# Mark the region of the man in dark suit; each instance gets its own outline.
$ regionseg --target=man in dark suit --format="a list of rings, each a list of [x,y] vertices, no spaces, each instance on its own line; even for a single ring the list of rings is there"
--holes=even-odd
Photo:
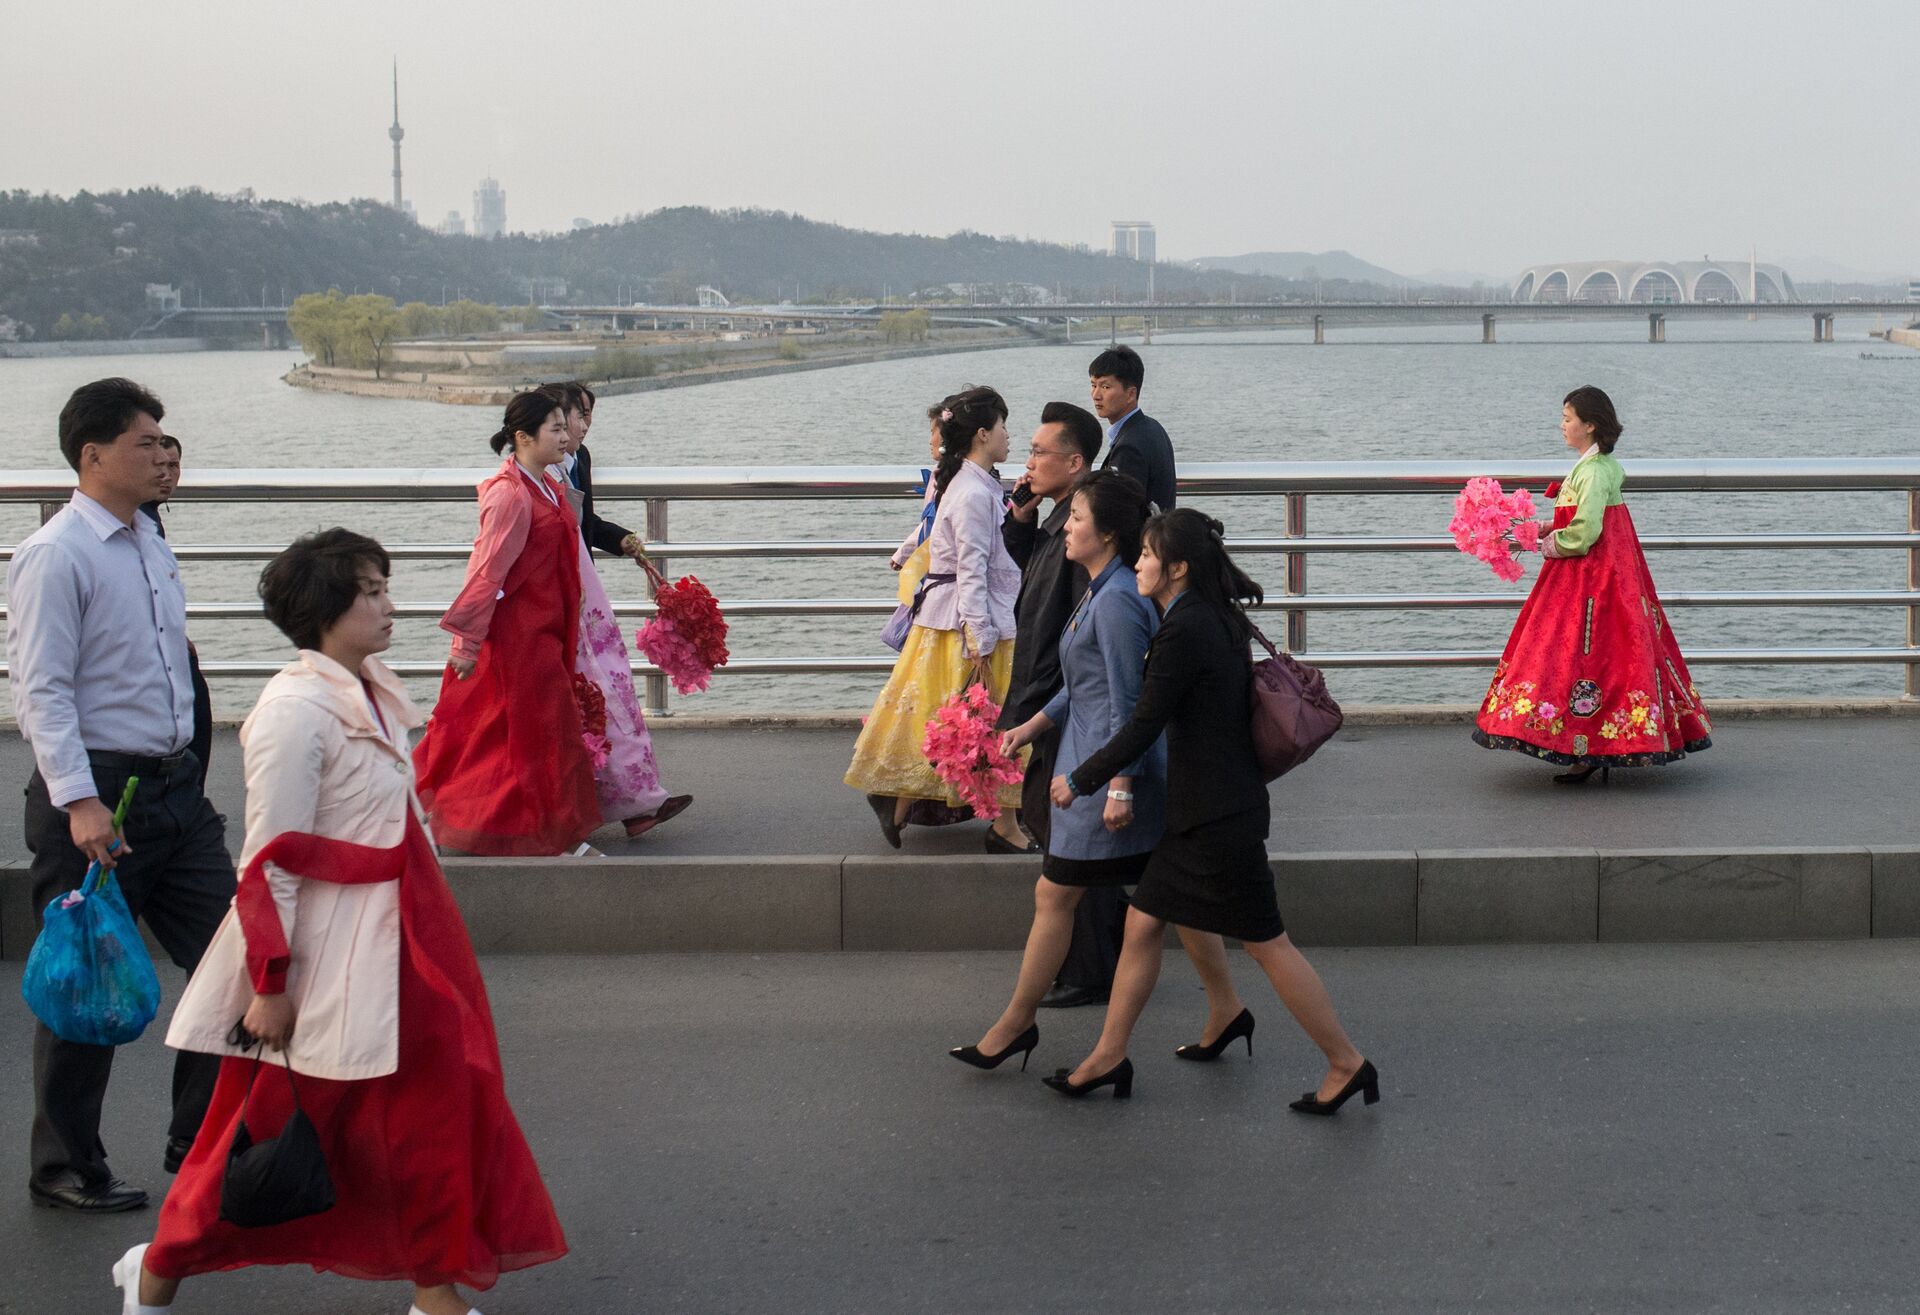
[[[1064,531],[1073,486],[1098,457],[1103,438],[1097,419],[1085,410],[1067,402],[1050,402],[1042,409],[1041,422],[1032,439],[1026,470],[1015,486],[1035,495],[1022,505],[1013,505],[1002,525],[1003,542],[1023,573],[1015,608],[1016,641],[1008,693],[997,727],[1005,731],[1021,724],[1043,709],[1064,684],[1058,652],[1059,637],[1088,581],[1083,569],[1066,561]],[[1052,806],[1047,796],[1059,739],[1057,727],[1033,741],[1023,784],[1021,818],[1026,829],[1044,849],[1049,835]],[[1053,505],[1044,522],[1038,517],[1041,499],[1053,499]]]
[[[1101,467],[1129,474],[1141,482],[1154,506],[1163,513],[1176,506],[1176,472],[1172,445],[1164,426],[1140,410],[1139,398],[1144,379],[1144,362],[1130,346],[1118,345],[1100,353],[1089,365],[1090,387],[1094,411],[1107,424],[1111,444]]]
[[[547,385],[543,389],[580,417],[580,434],[578,440],[568,437],[572,449],[562,461],[568,482],[580,495],[578,510],[583,536],[588,546],[609,554],[624,556],[639,560],[645,543],[639,536],[594,512],[591,455],[585,445],[585,436],[590,430],[596,397],[584,383],[571,383]]]
[[[188,641],[190,676],[194,692],[194,731],[188,747],[195,757],[201,790],[204,795],[210,758],[212,729],[210,690],[200,666],[195,645]],[[164,474],[159,497],[141,505],[140,512],[147,516],[163,539],[167,535],[161,515],[180,479],[184,449],[177,436],[162,434],[160,442],[165,454]],[[176,1170],[179,1164],[169,1152],[168,1172]]]

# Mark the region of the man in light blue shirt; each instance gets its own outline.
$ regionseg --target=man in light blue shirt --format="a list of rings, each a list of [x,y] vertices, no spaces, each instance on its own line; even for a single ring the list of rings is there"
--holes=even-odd
[[[191,972],[226,912],[236,885],[221,818],[204,797],[193,753],[194,697],[185,628],[185,601],[174,554],[139,508],[163,492],[167,463],[159,399],[129,379],[106,379],[76,389],[60,416],[60,446],[80,485],[68,504],[19,547],[8,571],[10,689],[16,718],[37,762],[27,789],[25,822],[35,914],[81,882],[91,860],[113,869],[132,914],[143,919],[174,962]],[[98,1129],[114,1049],[65,1041],[40,1024],[34,1042],[35,1119],[31,1139],[30,1198],[37,1204],[87,1213],[107,1213],[143,1207],[147,1193],[112,1176]],[[199,1129],[218,1069],[218,1057],[181,1052],[176,1060],[166,1164],[177,1169]],[[140,780],[122,832],[114,828],[111,810],[130,776]]]

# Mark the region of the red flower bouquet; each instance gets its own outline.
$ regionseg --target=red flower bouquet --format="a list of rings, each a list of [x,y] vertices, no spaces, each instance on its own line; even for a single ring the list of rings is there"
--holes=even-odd
[[[926,724],[922,750],[935,773],[982,819],[991,820],[1000,816],[999,787],[1021,782],[1025,771],[1019,761],[1005,754],[1000,747],[1000,733],[993,727],[1002,710],[983,687],[975,683],[940,706]]]
[[[707,690],[713,669],[726,664],[729,656],[726,640],[729,628],[713,594],[693,576],[684,576],[671,585],[651,562],[643,557],[640,563],[654,585],[656,614],[636,634],[636,647],[666,673],[680,694]]]

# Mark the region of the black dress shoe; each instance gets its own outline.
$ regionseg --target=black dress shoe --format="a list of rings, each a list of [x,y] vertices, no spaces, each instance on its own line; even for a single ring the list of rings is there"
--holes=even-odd
[[[884,837],[892,848],[898,849],[902,848],[900,827],[895,821],[895,801],[892,797],[873,794],[869,794],[864,797],[877,818]]]
[[[117,1213],[143,1208],[148,1205],[148,1195],[144,1190],[133,1187],[116,1178],[110,1178],[96,1184],[86,1185],[71,1177],[49,1184],[29,1181],[29,1193],[34,1205],[91,1214]]]
[[[986,853],[1012,855],[1041,853],[1039,844],[1029,841],[1023,846],[1006,840],[990,828],[985,835],[984,846]]]
[[[1107,1004],[1109,997],[1109,990],[1090,987],[1056,983],[1037,1005],[1041,1008],[1069,1008]]]
[[[170,1137],[166,1144],[163,1162],[164,1171],[172,1175],[177,1173],[193,1146],[193,1140],[184,1138]]]

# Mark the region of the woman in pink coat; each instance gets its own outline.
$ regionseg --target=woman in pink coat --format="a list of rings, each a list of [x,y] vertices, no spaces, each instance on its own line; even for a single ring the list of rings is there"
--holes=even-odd
[[[236,900],[180,1000],[166,1040],[176,1048],[226,1055],[205,1122],[164,1205],[152,1244],[132,1248],[113,1269],[129,1315],[166,1310],[186,1276],[259,1264],[300,1264],[357,1278],[413,1282],[413,1315],[472,1315],[456,1284],[487,1290],[503,1272],[557,1259],[568,1249],[533,1157],[505,1099],[490,1008],[465,927],[438,865],[414,788],[406,734],[423,720],[392,673],[375,656],[390,643],[389,558],[374,540],[335,528],[297,541],[268,566],[259,585],[267,616],[301,647],[298,659],[269,681],[241,732],[247,782],[247,831]],[[318,1132],[337,1199],[331,1210],[266,1227],[240,1228],[220,1217],[227,1158],[242,1120],[255,1143],[279,1135],[297,1101]],[[282,1054],[258,1065],[247,1053],[257,1041]]]

